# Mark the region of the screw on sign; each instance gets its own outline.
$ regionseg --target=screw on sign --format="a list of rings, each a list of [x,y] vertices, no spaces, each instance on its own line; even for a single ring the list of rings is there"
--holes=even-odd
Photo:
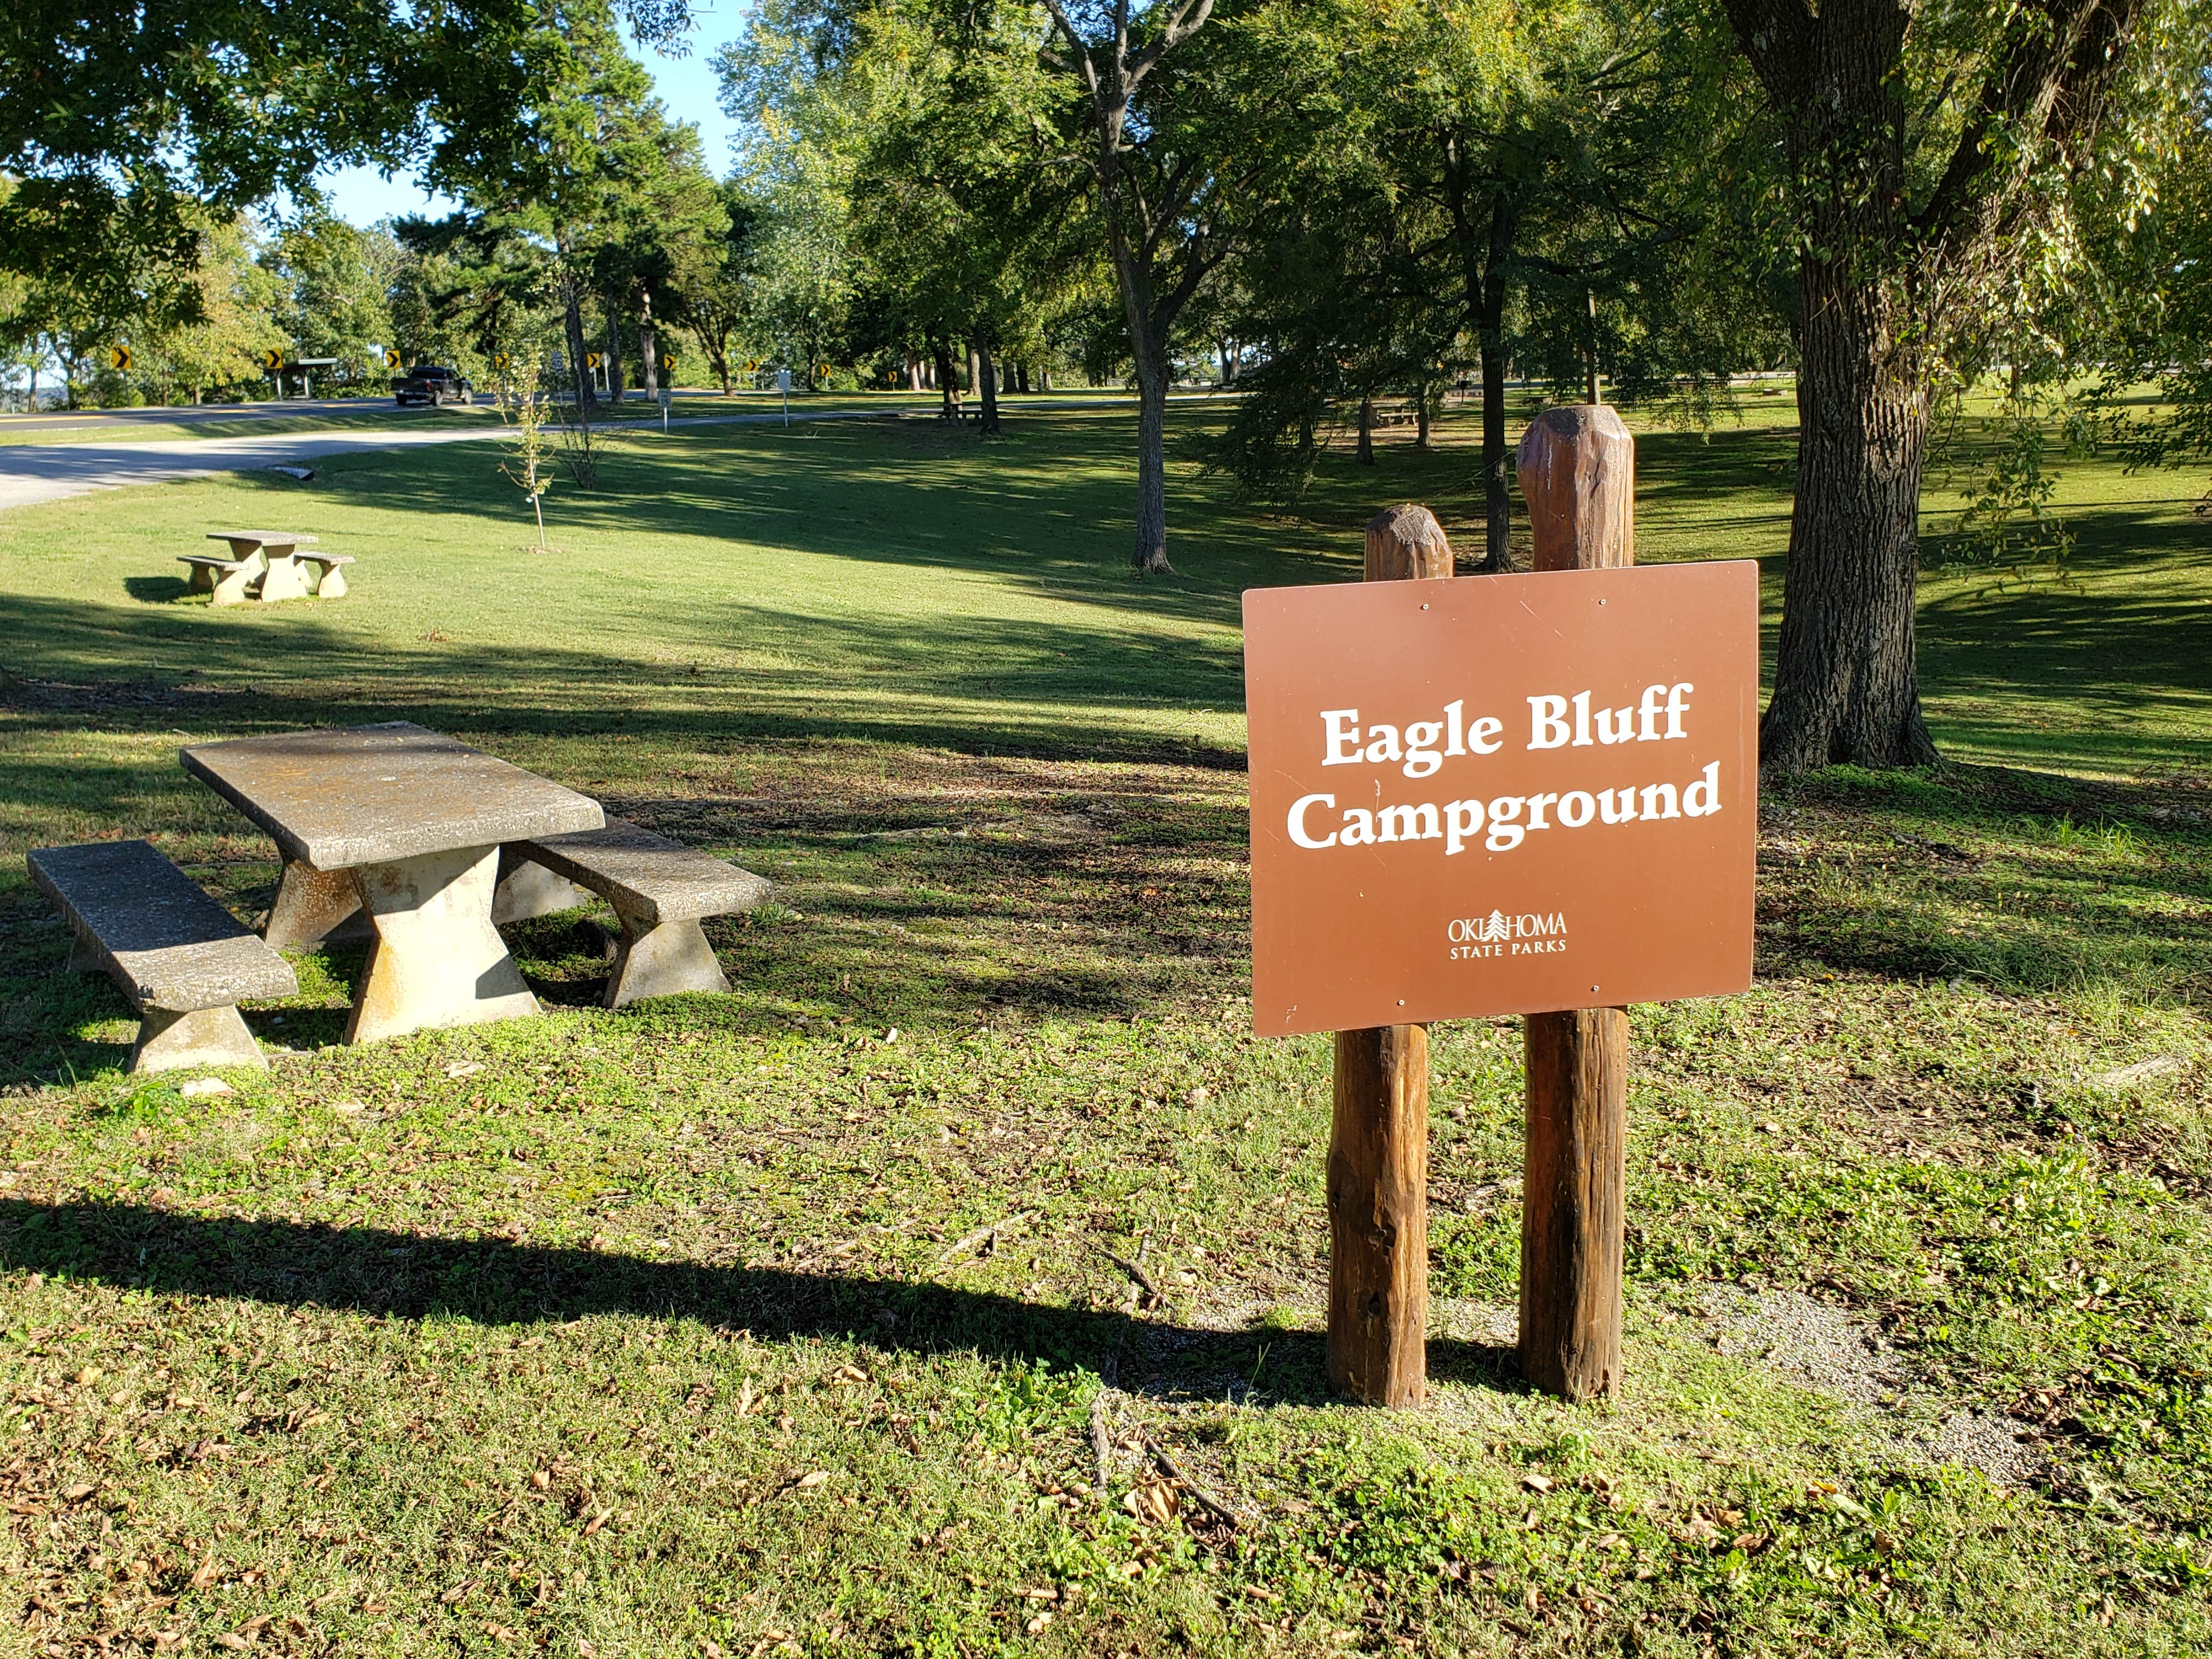
[[[1428,1023],[1442,1018],[1524,1014],[1527,1098],[1520,1346],[1522,1372],[1534,1386],[1573,1400],[1613,1390],[1620,1376],[1627,1003],[1741,992],[1750,982],[1756,816],[1757,568],[1750,561],[1632,568],[1632,441],[1612,410],[1587,406],[1547,411],[1522,440],[1520,477],[1535,531],[1535,574],[1452,580],[1449,542],[1425,508],[1397,507],[1368,526],[1365,585],[1249,591],[1243,601],[1251,787],[1255,1024],[1261,1034],[1335,1033],[1334,1111],[1327,1176],[1332,1238],[1328,1343],[1332,1385],[1376,1404],[1417,1405],[1425,1388]]]

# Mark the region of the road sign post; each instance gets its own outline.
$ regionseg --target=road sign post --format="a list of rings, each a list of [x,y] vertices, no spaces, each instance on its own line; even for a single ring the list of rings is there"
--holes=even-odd
[[[1439,1018],[1524,1014],[1527,1083],[1521,1334],[1523,1371],[1535,1386],[1577,1400],[1619,1386],[1627,1004],[1739,991],[1749,986],[1756,820],[1757,568],[1747,562],[1632,568],[1632,444],[1611,410],[1551,410],[1523,441],[1522,485],[1537,526],[1537,573],[1454,581],[1446,538],[1424,508],[1399,507],[1370,524],[1365,584],[1248,592],[1244,609],[1251,787],[1255,1024],[1260,1033],[1335,1032],[1334,1113],[1327,1176],[1332,1240],[1328,1366],[1337,1389],[1375,1404],[1417,1405],[1425,1393],[1428,1024]]]
[[[788,395],[791,385],[791,373],[787,368],[779,369],[777,373],[777,384],[781,400],[784,424],[787,430],[789,425]]]
[[[658,392],[658,400],[663,416],[665,435],[668,430],[669,410],[672,403],[672,392],[667,386],[661,386]]]

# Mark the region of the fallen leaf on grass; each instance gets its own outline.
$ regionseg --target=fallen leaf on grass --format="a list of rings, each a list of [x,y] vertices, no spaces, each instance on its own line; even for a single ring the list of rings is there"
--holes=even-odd
[[[76,1503],[92,1495],[95,1489],[90,1483],[76,1483],[63,1490],[61,1496],[64,1502]]]
[[[1522,1485],[1530,1491],[1540,1493],[1547,1492],[1553,1489],[1554,1483],[1548,1478],[1540,1474],[1531,1473],[1523,1477]]]
[[[583,1529],[583,1536],[591,1537],[603,1528],[614,1516],[614,1511],[611,1509],[599,1510]]]
[[[532,1473],[529,1478],[530,1484],[535,1488],[541,1491],[546,1490],[550,1485],[550,1475],[549,1470],[540,1469]]]
[[[1032,1636],[1040,1634],[1052,1623],[1054,1616],[1050,1612],[1041,1612],[1025,1622],[1024,1628],[1026,1633]]]
[[[463,1061],[453,1064],[445,1068],[445,1074],[448,1079],[456,1079],[471,1076],[483,1071],[483,1066],[480,1062]]]
[[[228,1096],[236,1092],[233,1086],[221,1078],[204,1077],[191,1079],[179,1085],[179,1094],[186,1098]]]
[[[1146,1480],[1132,1489],[1124,1498],[1123,1505],[1127,1511],[1141,1522],[1154,1524],[1164,1524],[1176,1516],[1181,1506],[1180,1495],[1171,1487],[1158,1480]]]
[[[831,1471],[819,1470],[803,1474],[795,1483],[796,1488],[803,1490],[817,1486],[828,1481],[831,1477]]]
[[[441,1594],[438,1599],[441,1605],[452,1606],[461,1601],[471,1587],[474,1581],[465,1580]]]

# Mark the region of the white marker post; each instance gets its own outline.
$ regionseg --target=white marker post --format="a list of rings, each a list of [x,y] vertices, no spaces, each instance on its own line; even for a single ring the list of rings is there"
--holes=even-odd
[[[669,412],[672,401],[672,392],[668,387],[663,387],[659,390],[658,398],[663,416],[665,436],[668,430]]]
[[[788,404],[788,395],[791,385],[791,374],[788,368],[779,369],[777,376],[778,388],[782,398],[784,424],[787,429],[789,424]]]

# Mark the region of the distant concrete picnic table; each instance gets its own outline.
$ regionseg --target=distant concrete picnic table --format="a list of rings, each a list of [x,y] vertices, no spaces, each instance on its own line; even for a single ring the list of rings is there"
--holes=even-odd
[[[538,1006],[491,921],[501,844],[605,827],[602,806],[587,797],[410,722],[391,723],[190,745],[180,751],[183,765],[273,837],[285,862],[264,937],[274,949],[305,945],[331,934],[364,908],[374,935],[345,1033],[349,1043],[537,1013]]]
[[[315,535],[284,531],[233,529],[209,532],[207,539],[226,543],[231,550],[228,557],[206,553],[178,556],[191,569],[191,591],[210,592],[213,605],[240,604],[250,599],[267,604],[307,597],[340,598],[347,592],[342,568],[355,562],[351,556],[325,555],[311,550],[319,540]]]

